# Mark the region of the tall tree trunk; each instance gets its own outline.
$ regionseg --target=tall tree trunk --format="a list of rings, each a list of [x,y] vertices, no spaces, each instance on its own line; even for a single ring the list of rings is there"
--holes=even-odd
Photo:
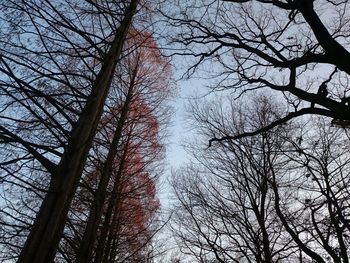
[[[111,220],[114,213],[119,202],[119,198],[118,194],[120,190],[120,182],[122,175],[124,169],[126,156],[128,152],[129,141],[129,137],[128,140],[124,148],[124,152],[120,163],[113,187],[112,191],[112,195],[110,196],[102,227],[100,235],[98,239],[98,245],[96,250],[96,254],[95,258],[93,262],[96,263],[100,263],[104,262],[103,259],[104,255],[107,251],[106,250],[106,243],[108,236],[109,231],[115,227],[115,226]]]
[[[119,28],[101,69],[96,79],[81,116],[72,132],[72,136],[68,144],[61,160],[52,176],[48,192],[44,199],[38,214],[19,258],[18,263],[46,263],[53,262],[59,242],[63,232],[70,205],[80,179],[95,132],[102,113],[105,101],[111,84],[117,61],[120,56],[125,38],[133,17],[136,11],[138,0],[132,0],[127,10]]]
[[[91,256],[95,241],[102,214],[103,205],[104,205],[106,197],[106,193],[107,187],[113,172],[113,166],[114,164],[119,142],[122,135],[123,127],[125,123],[129,109],[130,104],[132,97],[133,90],[137,69],[133,73],[133,74],[126,98],[121,112],[120,118],[116,127],[106,160],[103,165],[103,169],[101,175],[98,187],[91,208],[88,219],[80,245],[78,251],[76,259],[78,263],[86,263],[91,262]]]

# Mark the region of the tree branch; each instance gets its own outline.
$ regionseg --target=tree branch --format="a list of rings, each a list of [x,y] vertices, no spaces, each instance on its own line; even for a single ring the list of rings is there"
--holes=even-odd
[[[213,138],[209,140],[209,146],[207,147],[211,147],[213,142],[220,142],[226,140],[236,140],[244,137],[253,136],[257,135],[263,132],[266,132],[270,130],[279,125],[283,124],[292,119],[298,117],[309,114],[313,114],[317,115],[326,116],[334,118],[336,117],[333,112],[325,109],[319,108],[303,108],[301,110],[287,114],[286,116],[282,118],[277,120],[266,126],[251,132],[246,132],[236,135],[232,135],[224,136],[220,138]]]

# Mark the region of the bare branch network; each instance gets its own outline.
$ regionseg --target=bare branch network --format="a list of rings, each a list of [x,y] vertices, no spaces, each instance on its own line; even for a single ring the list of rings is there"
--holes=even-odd
[[[305,0],[285,1],[274,0],[270,1],[256,1],[226,0],[212,2],[197,6],[185,5],[182,9],[183,15],[175,15],[169,18],[174,27],[178,28],[179,34],[174,34],[173,43],[186,49],[183,53],[177,51],[176,55],[185,55],[194,57],[194,62],[188,73],[204,70],[206,75],[217,79],[217,85],[213,85],[213,89],[222,90],[232,89],[236,92],[241,92],[245,90],[265,88],[280,92],[301,102],[281,119],[272,124],[265,127],[262,131],[272,128],[295,117],[312,114],[326,116],[333,119],[333,124],[348,127],[350,122],[349,89],[346,80],[350,73],[347,28],[348,24],[347,19],[348,11],[346,1],[309,1]],[[218,138],[213,138],[209,143],[222,140],[240,138],[241,134]],[[258,134],[259,130],[244,133],[248,136]],[[330,7],[334,12],[326,10]]]

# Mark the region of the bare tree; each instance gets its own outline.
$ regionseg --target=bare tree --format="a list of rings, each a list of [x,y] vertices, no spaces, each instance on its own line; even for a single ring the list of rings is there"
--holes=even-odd
[[[305,132],[305,136],[301,135],[290,141],[292,146],[289,151],[284,151],[290,161],[288,171],[292,176],[282,184],[293,193],[288,197],[290,201],[283,197],[283,190],[276,180],[279,175],[273,175],[272,187],[275,195],[275,210],[287,231],[300,248],[300,260],[310,257],[317,262],[349,262],[349,257],[348,253],[349,231],[348,225],[349,199],[348,177],[343,175],[348,174],[350,157],[347,145],[349,138],[344,135],[342,130],[329,127],[324,119],[318,119],[315,130],[311,132]]]
[[[124,55],[117,67],[118,81],[112,83],[111,93],[107,103],[108,107],[100,123],[99,131],[95,137],[92,154],[88,163],[95,167],[91,173],[87,172],[81,190],[75,198],[72,210],[72,220],[79,220],[84,222],[72,224],[71,229],[67,234],[70,238],[77,262],[124,261],[129,257],[133,258],[146,250],[156,229],[151,230],[154,217],[159,205],[154,205],[155,193],[155,185],[158,174],[161,170],[161,161],[164,156],[164,148],[162,144],[168,113],[167,99],[172,92],[171,71],[169,61],[162,56],[155,40],[149,32],[141,32],[137,30],[130,30],[125,46]],[[121,241],[126,239],[135,245],[121,245]],[[65,251],[69,244],[65,243]]]
[[[32,181],[33,171],[46,174],[42,189],[38,189],[43,200],[39,210],[32,211],[36,216],[32,226],[26,222],[29,234],[21,251],[18,262],[52,262],[62,234],[70,204],[81,177],[87,156],[89,152],[122,49],[125,38],[139,5],[138,0],[124,2],[96,1],[7,1],[1,3],[2,43],[0,60],[2,105],[0,135],[2,151],[1,168],[7,181],[13,180],[27,187],[33,187]],[[16,214],[5,213],[5,218],[16,219]],[[23,179],[22,174],[27,174]]]
[[[280,135],[286,133],[282,127],[273,134],[264,132],[261,136],[244,138],[236,141],[224,142],[214,145],[209,149],[200,151],[194,144],[194,155],[197,162],[180,172],[173,182],[176,197],[179,203],[174,212],[176,216],[175,231],[186,251],[196,257],[199,262],[258,262],[284,262],[287,258],[292,262],[297,256],[297,247],[290,237],[286,233],[274,210],[273,192],[270,184],[271,178],[271,165],[275,170],[285,160],[277,155],[285,140]],[[245,128],[253,127],[258,128],[275,119],[277,115],[273,115],[272,106],[264,99],[257,99],[257,108],[247,113],[242,110],[230,117],[231,112],[230,105],[220,102],[206,106],[196,106],[193,110],[194,115],[199,124],[201,131],[206,132],[205,138],[234,131],[241,131]],[[274,149],[269,151],[269,147]]]
[[[268,132],[263,132],[257,136],[240,138],[234,141],[222,141],[205,150],[198,147],[201,143],[196,142],[192,145],[194,160],[190,166],[178,172],[173,182],[177,202],[173,229],[184,252],[201,262],[312,262],[348,262],[348,203],[349,197],[348,179],[344,175],[348,173],[350,157],[347,145],[348,140],[341,129],[329,127],[324,119],[319,119],[317,125],[311,121],[307,126],[304,121],[302,125],[292,124],[276,127]],[[248,109],[230,103],[230,99],[202,106],[198,102],[193,111],[202,140],[234,133],[238,134],[247,129],[257,130],[278,119],[283,112],[265,98],[255,97],[251,99],[256,105]],[[317,126],[318,130],[309,128]]]
[[[319,262],[348,262],[347,242],[347,202],[349,198],[345,174],[348,168],[348,138],[345,137],[347,129],[338,130],[328,126],[349,127],[349,94],[348,83],[350,70],[347,61],[349,57],[349,38],[347,32],[349,21],[348,1],[259,0],[195,1],[177,1],[178,9],[171,15],[165,14],[170,24],[175,27],[171,40],[177,50],[174,54],[193,58],[192,63],[186,72],[189,76],[195,74],[211,80],[211,89],[216,90],[234,92],[236,99],[245,98],[255,90],[274,92],[282,105],[282,100],[288,104],[288,109],[262,125],[245,125],[260,114],[252,112],[242,125],[245,129],[229,129],[227,125],[233,117],[224,110],[214,111],[197,109],[199,124],[211,147],[226,147],[237,144],[237,149],[243,151],[244,143],[240,138],[261,134],[260,138],[272,129],[272,138],[275,134],[279,140],[284,135],[275,133],[275,128],[282,129],[281,125],[296,117],[307,115],[319,115],[332,118],[330,122],[320,121],[317,133],[309,127],[308,136],[295,135],[284,137],[284,147],[280,150],[285,161],[283,169],[270,160],[276,149],[265,149],[262,154],[270,154],[268,181],[275,216],[293,246],[297,246],[292,254],[294,263],[298,255],[300,262],[314,261]],[[204,230],[198,239],[189,240],[194,244],[198,244],[198,250],[192,250],[194,246],[187,246],[188,250],[202,260],[207,256],[225,261],[225,250],[216,244],[220,241],[221,232],[210,229],[209,223],[213,213],[205,220],[198,221],[196,215],[191,209],[195,209],[197,203],[193,204],[188,200],[204,200],[200,205],[214,207],[215,202],[210,203],[210,194],[204,195],[203,199],[199,193],[215,193],[210,187],[197,190],[196,184],[189,186],[179,184],[185,192],[177,192],[185,207],[198,237],[198,228],[203,224]],[[207,173],[217,175],[212,170],[214,165],[204,168],[202,165],[191,170],[190,174],[199,173],[198,184],[202,185],[202,175]],[[218,156],[220,163],[228,162],[233,158],[222,158]],[[203,156],[202,163],[210,163]],[[198,213],[207,213],[198,208]]]
[[[186,55],[193,58],[193,63],[186,73],[191,74],[196,71],[203,78],[216,79],[212,87],[217,90],[233,90],[239,97],[248,91],[265,88],[275,91],[289,103],[290,110],[278,119],[256,131],[245,131],[245,135],[252,135],[270,129],[295,117],[310,114],[321,115],[331,117],[333,125],[348,126],[350,114],[348,80],[350,69],[347,61],[350,56],[348,42],[349,10],[347,1],[317,0],[318,1],[298,0],[287,1],[281,0],[259,0],[255,1],[243,0],[209,1],[196,0],[192,1],[177,1],[178,9],[169,15],[170,10],[166,15],[171,26],[175,27],[171,40],[175,48],[180,50],[174,55]],[[235,134],[229,134],[221,138],[213,138],[211,142],[223,139],[233,139],[240,137]]]

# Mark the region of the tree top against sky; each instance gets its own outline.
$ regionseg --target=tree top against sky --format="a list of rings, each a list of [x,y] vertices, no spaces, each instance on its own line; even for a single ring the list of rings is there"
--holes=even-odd
[[[229,90],[239,97],[249,93],[248,91],[260,89],[268,89],[278,92],[289,106],[289,110],[278,120],[257,131],[249,131],[238,136],[253,135],[262,131],[267,130],[296,117],[313,114],[330,117],[334,125],[348,126],[350,116],[348,78],[350,73],[348,43],[349,14],[347,1],[306,1],[302,0],[288,1],[280,1],[276,0],[266,1],[227,0],[223,1],[178,1],[177,9],[171,14],[166,14],[170,25],[174,28],[170,40],[177,50],[173,55],[188,56],[192,61],[186,73],[190,76],[195,73],[207,79],[215,79],[211,87],[215,90]],[[235,139],[238,135],[232,135],[212,140]]]

